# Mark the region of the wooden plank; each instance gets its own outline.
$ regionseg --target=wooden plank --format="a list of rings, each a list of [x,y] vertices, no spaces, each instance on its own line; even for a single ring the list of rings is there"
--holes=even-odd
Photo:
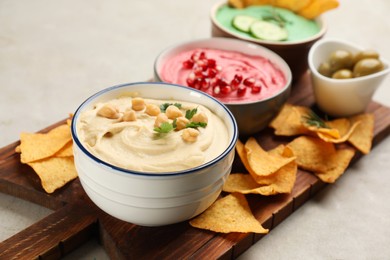
[[[230,259],[235,258],[264,236],[260,234],[243,234],[239,233],[221,234],[193,228],[187,222],[161,227],[142,227],[122,221],[110,216],[99,209],[91,202],[83,190],[78,178],[52,194],[46,194],[41,187],[39,179],[29,166],[21,164],[19,155],[14,151],[18,141],[0,149],[0,191],[11,195],[56,210],[52,214],[6,240],[0,243],[0,259],[16,259],[27,258],[58,259],[79,246],[92,237],[98,237],[111,259],[165,259],[169,258],[182,259]],[[299,170],[293,191],[289,194],[271,196],[247,195],[248,202],[254,215],[266,228],[273,229],[326,185],[312,174],[305,171]],[[372,102],[367,110],[375,114],[375,124],[373,145],[377,144],[390,134],[390,108]],[[289,102],[296,104],[308,106],[316,109],[308,75],[294,85]],[[265,149],[270,149],[281,143],[287,143],[291,138],[273,136],[272,129],[266,129],[254,136]],[[233,172],[244,172],[245,169],[237,155],[233,167]],[[65,121],[65,119],[40,131],[46,132]],[[358,152],[352,162],[356,162],[363,155]]]

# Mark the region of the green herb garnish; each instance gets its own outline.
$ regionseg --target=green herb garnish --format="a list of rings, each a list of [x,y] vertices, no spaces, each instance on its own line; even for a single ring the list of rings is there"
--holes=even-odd
[[[289,23],[289,21],[284,18],[280,13],[275,10],[275,8],[271,8],[271,9],[267,15],[262,16],[262,20],[267,21],[272,21],[276,23],[281,27],[284,28],[286,23]]]
[[[197,112],[197,108],[194,109],[190,110],[187,110],[185,116],[189,121]]]
[[[155,127],[154,130],[155,132],[162,133],[168,133],[173,130],[174,130],[175,126],[174,128],[173,124],[167,122],[163,122],[160,126],[161,127]]]
[[[321,118],[315,113],[313,111],[309,111],[311,112],[306,116],[303,116],[303,118],[307,121],[305,121],[308,125],[317,127],[318,128],[330,128],[330,127],[326,125],[325,121]]]
[[[160,109],[162,113],[165,113],[166,109],[171,105],[173,105],[180,109],[181,109],[182,105],[179,103],[173,103],[175,104],[171,103],[165,103],[160,105]]]
[[[186,128],[196,128],[200,127],[205,128],[207,125],[207,123],[201,122],[191,122],[187,124],[186,123]]]

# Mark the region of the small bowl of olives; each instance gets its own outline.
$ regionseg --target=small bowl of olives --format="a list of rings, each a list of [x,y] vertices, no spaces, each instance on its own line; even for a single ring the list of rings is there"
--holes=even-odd
[[[363,48],[349,42],[341,40],[324,38],[315,43],[309,51],[308,60],[314,95],[317,105],[322,111],[331,116],[349,116],[364,112],[371,100],[373,95],[383,80],[390,71],[389,64],[377,51]]]

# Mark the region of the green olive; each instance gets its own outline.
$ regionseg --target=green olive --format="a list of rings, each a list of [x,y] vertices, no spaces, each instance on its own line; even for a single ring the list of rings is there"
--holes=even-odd
[[[329,63],[328,62],[324,62],[322,63],[321,63],[318,69],[318,72],[323,75],[327,77],[331,77],[332,73],[333,72]]]
[[[363,59],[357,62],[354,67],[353,70],[353,76],[355,77],[359,77],[372,74],[380,71],[383,70],[383,64],[380,60],[371,58],[366,58],[368,59]]]
[[[353,78],[353,74],[351,70],[347,69],[343,69],[339,70],[332,74],[332,78],[337,79],[346,79]]]
[[[378,59],[379,59],[379,53],[377,51],[373,50],[362,50],[364,51],[360,51],[355,54],[355,63],[363,59],[369,58]]]
[[[337,50],[333,52],[332,52],[330,56],[329,61],[331,67],[333,71],[338,71],[336,70],[347,68],[351,68],[353,65],[354,61],[354,57],[352,53],[348,51],[344,50]]]

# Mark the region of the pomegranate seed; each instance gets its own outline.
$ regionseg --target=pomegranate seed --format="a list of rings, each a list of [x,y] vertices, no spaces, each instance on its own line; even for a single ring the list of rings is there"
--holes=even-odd
[[[206,55],[205,52],[201,51],[203,52],[200,52],[199,58],[202,59],[206,59]]]
[[[223,78],[221,78],[218,83],[218,84],[220,87],[224,87],[229,85],[227,81]]]
[[[233,90],[234,89],[238,89],[236,88],[240,85],[241,81],[235,77],[231,80],[230,84]]]
[[[200,53],[196,51],[191,55],[191,58],[189,58],[193,61],[195,61],[199,60],[201,53]]]
[[[218,71],[216,69],[212,68],[208,68],[207,71],[207,75],[209,78],[213,78],[217,75]]]
[[[194,62],[191,60],[187,60],[183,62],[183,68],[188,69],[192,69],[194,65]]]
[[[188,76],[186,80],[187,85],[190,87],[194,87],[195,77],[195,75],[192,71]]]
[[[199,77],[203,77],[204,76],[203,73],[203,69],[204,68],[200,67],[197,66],[193,68],[193,71],[195,75]]]
[[[255,83],[255,79],[253,78],[246,78],[243,82],[244,85],[248,87],[252,87]]]
[[[201,82],[201,88],[204,89],[204,90],[209,88],[210,84],[209,80],[208,80],[204,78],[203,78]]]
[[[243,78],[244,77],[240,74],[235,74],[234,79],[235,79],[241,83]]]
[[[207,60],[205,59],[200,59],[196,61],[197,66],[203,68],[201,69],[206,70],[208,66],[207,65]]]
[[[199,89],[200,89],[207,84],[208,85],[207,81],[204,78],[200,77],[196,77],[195,81],[194,82],[194,88]]]
[[[211,78],[209,83],[211,87],[217,87],[215,86],[219,85],[220,78],[217,76],[213,78]]]
[[[214,91],[214,93],[218,95],[220,92],[220,88],[221,87],[217,86],[213,89]]]
[[[261,86],[256,84],[257,85],[253,85],[252,88],[251,92],[254,93],[260,93],[261,89]]]
[[[231,87],[227,85],[228,86],[224,86],[220,88],[222,94],[226,94],[225,95],[231,92]]]
[[[247,88],[243,86],[239,86],[241,87],[238,87],[237,91],[237,95],[239,96],[243,96],[245,93],[247,89]]]
[[[208,67],[213,68],[217,67],[216,66],[216,60],[212,59],[208,59],[207,62],[208,60]]]

